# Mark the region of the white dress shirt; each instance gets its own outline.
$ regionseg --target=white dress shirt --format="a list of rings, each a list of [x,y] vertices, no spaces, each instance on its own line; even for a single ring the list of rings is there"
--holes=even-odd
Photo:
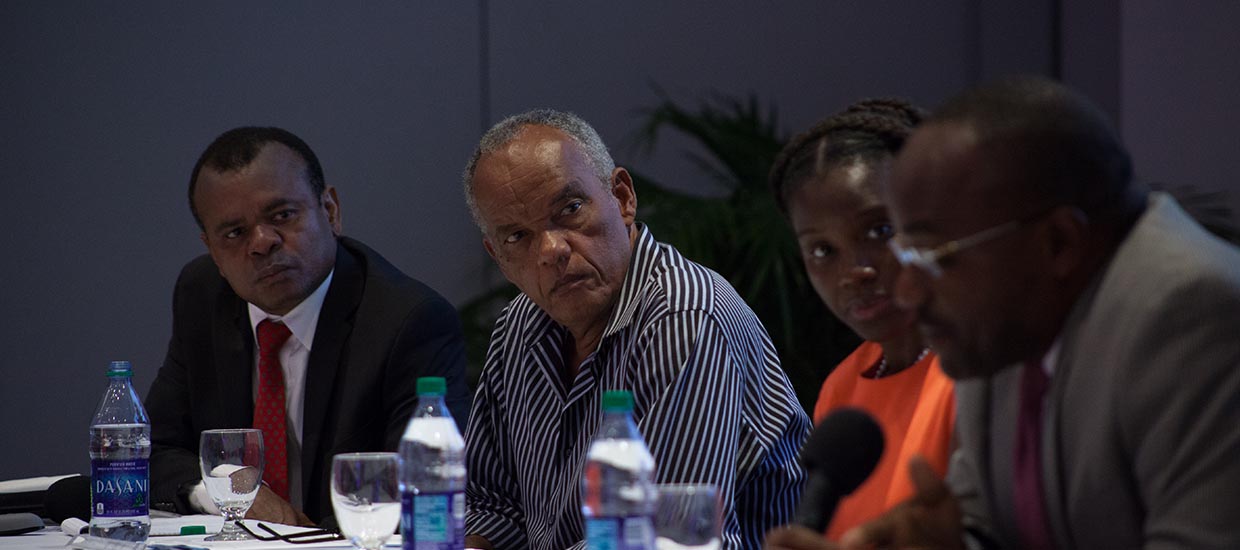
[[[253,304],[247,304],[252,332],[253,354],[253,371],[252,398],[257,398],[259,353],[257,339],[257,325],[265,320],[284,323],[290,330],[292,335],[284,344],[279,353],[284,379],[287,424],[290,437],[299,447],[302,439],[302,430],[305,378],[308,361],[323,303],[334,274],[334,269],[316,290],[286,314],[282,316],[269,314]],[[290,461],[294,458],[293,448],[289,447]]]
[[[284,377],[289,495],[289,502],[299,510],[302,505],[301,482],[301,449],[306,372],[321,310],[335,272],[333,268],[318,288],[285,315],[272,315],[251,303],[247,303],[253,343],[252,399],[256,399],[258,384],[258,360],[257,325],[265,320],[284,323],[290,330],[291,334],[279,352],[280,362]],[[205,513],[220,514],[201,482],[194,489],[189,499],[192,506]]]

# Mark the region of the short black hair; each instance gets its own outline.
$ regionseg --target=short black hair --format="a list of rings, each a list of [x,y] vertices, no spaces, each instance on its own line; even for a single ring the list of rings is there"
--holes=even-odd
[[[805,132],[793,137],[777,156],[770,173],[768,180],[778,206],[786,215],[788,198],[793,191],[814,176],[822,173],[846,161],[857,159],[868,161],[878,161],[893,157],[899,150],[913,129],[925,116],[924,111],[905,100],[894,98],[865,99],[851,105],[843,111],[819,122]]]
[[[1005,170],[1014,176],[1008,183],[1019,185],[1032,199],[1078,207],[1087,214],[1095,214],[1112,207],[1127,207],[1125,200],[1133,186],[1131,160],[1114,127],[1103,112],[1084,97],[1058,82],[1039,76],[1018,76],[1007,78],[969,90],[949,100],[926,120],[926,124],[962,124],[974,131],[979,149],[992,162],[1012,162]]]
[[[198,159],[191,174],[188,191],[189,205],[194,218],[200,229],[205,229],[194,200],[197,179],[204,165],[218,172],[238,170],[247,166],[256,158],[266,144],[275,142],[287,146],[299,155],[306,164],[306,178],[315,197],[321,197],[325,187],[324,173],[317,157],[308,144],[303,140],[289,131],[275,127],[247,127],[233,128],[215,138]]]

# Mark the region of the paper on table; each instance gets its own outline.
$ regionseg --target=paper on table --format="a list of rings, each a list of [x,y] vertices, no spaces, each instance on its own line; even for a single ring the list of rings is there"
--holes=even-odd
[[[180,536],[181,528],[187,526],[203,526],[207,533],[218,533],[223,525],[223,516],[205,515],[188,515],[171,518],[152,518],[151,531],[151,536]]]
[[[306,548],[353,548],[348,540],[338,540],[319,543],[288,545],[290,544],[278,541],[260,541],[256,540],[246,541],[204,542],[206,535],[164,536],[150,542],[154,544],[173,546],[180,544],[208,549],[225,548],[232,550],[269,550],[273,548],[294,548],[299,550]],[[282,535],[305,531],[309,528],[273,523],[263,522]],[[185,516],[197,518],[213,517],[216,521],[207,528],[208,535],[218,532],[222,526],[222,517],[216,516]],[[402,546],[399,534],[393,534],[385,544],[385,548]],[[256,520],[245,520],[247,527],[256,532],[260,532]],[[197,525],[203,523],[186,523],[186,525]]]
[[[75,476],[79,474],[68,474],[66,475],[37,477],[0,481],[0,493],[13,493],[43,491],[47,490],[53,483],[61,479]]]
[[[88,526],[88,522],[87,522],[75,517],[69,517],[59,524],[62,532],[69,535],[75,535],[80,533]]]
[[[150,536],[181,536],[181,528],[187,526],[203,526],[207,533],[217,533],[222,527],[223,520],[222,516],[200,515],[188,515],[190,516],[164,517],[152,518]],[[76,518],[69,518],[61,523],[61,531],[67,534],[76,535],[89,525],[86,521]]]

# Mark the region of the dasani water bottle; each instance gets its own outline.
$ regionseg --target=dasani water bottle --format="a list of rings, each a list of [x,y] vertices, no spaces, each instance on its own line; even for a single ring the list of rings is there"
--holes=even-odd
[[[403,550],[461,550],[464,546],[465,493],[466,477],[464,441],[444,401],[446,381],[439,377],[423,377],[418,380],[417,387],[419,401],[400,444],[402,505],[401,518]]]
[[[108,539],[136,542],[146,542],[150,531],[149,501],[149,483],[150,427],[148,418],[133,388],[131,381],[132,370],[129,361],[112,361],[107,372],[109,384],[99,404],[90,428],[91,485],[92,489],[90,535]]]
[[[582,482],[583,504],[587,547],[592,550],[654,550],[655,536],[652,519],[657,499],[657,490],[654,484],[654,462],[641,435],[631,417],[633,402],[631,394],[626,391],[607,391],[602,394],[603,417],[600,428],[589,449]]]

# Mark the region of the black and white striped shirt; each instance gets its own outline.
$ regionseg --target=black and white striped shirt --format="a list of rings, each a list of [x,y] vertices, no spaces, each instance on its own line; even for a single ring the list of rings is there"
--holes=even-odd
[[[810,429],[810,421],[798,403],[763,325],[727,282],[716,273],[684,258],[673,247],[659,242],[641,225],[624,286],[597,350],[581,365],[571,386],[565,386],[562,346],[568,333],[523,294],[510,303],[496,323],[466,433],[468,471],[466,532],[483,536],[499,548],[560,549],[584,544],[580,484],[587,451],[601,420],[600,401],[603,390],[624,389],[634,393],[634,418],[654,457],[658,483],[709,482],[720,488],[724,548],[759,548],[766,530],[789,522],[805,477],[796,456]]]

